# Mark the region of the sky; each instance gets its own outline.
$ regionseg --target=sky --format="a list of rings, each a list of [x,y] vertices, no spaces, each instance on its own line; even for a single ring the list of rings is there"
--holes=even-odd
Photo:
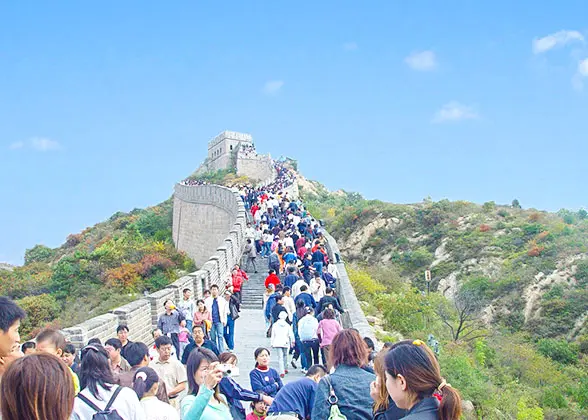
[[[418,202],[425,198],[509,203],[516,197],[522,206],[553,211],[563,208],[576,209],[588,206],[585,163],[588,152],[588,4],[585,0],[531,1],[324,1],[273,2],[249,0],[213,2],[100,1],[84,2],[63,0],[59,2],[0,2],[0,261],[21,264],[25,250],[39,243],[55,248],[69,235],[104,220],[114,213],[156,204],[171,196],[174,183],[193,172],[206,157],[208,140],[224,129],[252,133],[258,152],[297,158],[301,172],[333,189],[361,192],[365,197],[400,203]]]

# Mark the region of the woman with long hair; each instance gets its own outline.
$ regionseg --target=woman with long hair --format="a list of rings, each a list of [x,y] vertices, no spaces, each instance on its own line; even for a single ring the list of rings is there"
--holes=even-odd
[[[386,376],[386,386],[389,394],[399,408],[409,410],[405,419],[416,420],[458,420],[461,415],[461,398],[459,392],[455,389],[442,378],[439,365],[434,354],[422,340],[406,340],[394,344],[385,356]]]
[[[8,368],[2,378],[0,394],[0,400],[2,419],[7,420],[68,420],[72,413],[75,395],[72,376],[67,366],[54,355],[40,353],[42,354],[32,354],[14,361]]]
[[[110,409],[126,420],[145,420],[145,414],[136,394],[132,389],[119,386],[110,367],[109,354],[105,348],[97,344],[84,347],[81,351],[81,365],[79,369],[81,390],[75,399],[73,418],[81,420],[91,419],[95,413],[103,410],[109,405]]]
[[[210,350],[203,348],[196,348],[190,354],[187,364],[187,373],[189,389],[188,394],[181,402],[181,418],[184,420],[232,420],[231,412],[224,396],[220,395],[218,385],[223,376],[223,372],[219,369],[217,356]]]
[[[370,384],[376,379],[374,375],[361,368],[367,364],[368,356],[368,348],[357,331],[353,329],[344,329],[334,336],[329,353],[329,365],[334,368],[334,372],[322,379],[317,388],[311,418],[316,419],[328,419],[331,408],[331,389],[337,398],[337,404],[340,411],[349,420],[363,420],[372,418],[372,399],[370,395]]]
[[[212,324],[212,318],[211,314],[207,309],[204,299],[198,299],[196,303],[197,307],[196,311],[194,314],[193,320],[194,324],[200,323],[206,327],[204,333],[208,338],[208,333]]]
[[[246,412],[241,401],[246,401],[255,403],[261,401],[266,403],[269,407],[274,399],[261,392],[255,392],[242,388],[229,374],[228,376],[224,376],[220,382],[220,391],[226,398],[228,403],[234,420],[245,420],[246,416]],[[219,362],[224,365],[231,365],[234,370],[238,370],[237,366],[238,360],[236,355],[232,353],[227,352],[219,354]]]
[[[142,367],[135,372],[133,380],[133,389],[136,393],[144,410],[147,420],[181,420],[177,410],[169,404],[161,401],[156,397],[159,387],[159,377],[157,373],[154,369],[147,367]]]
[[[406,414],[406,410],[398,408],[389,395],[386,386],[386,371],[384,358],[388,351],[388,349],[382,349],[374,360],[374,368],[376,376],[376,380],[370,384],[370,395],[374,401],[373,410],[373,420],[395,420],[403,418]]]

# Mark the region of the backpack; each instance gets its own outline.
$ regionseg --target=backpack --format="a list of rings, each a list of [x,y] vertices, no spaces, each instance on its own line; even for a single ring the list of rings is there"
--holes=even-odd
[[[97,412],[92,416],[92,420],[125,420],[118,413],[116,410],[111,410],[111,407],[123,387],[119,385],[103,410],[97,406],[90,400],[86,397],[80,393],[76,396]]]

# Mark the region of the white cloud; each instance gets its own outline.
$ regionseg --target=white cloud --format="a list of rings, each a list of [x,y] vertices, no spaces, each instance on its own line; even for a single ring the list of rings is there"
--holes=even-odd
[[[347,51],[354,51],[358,49],[358,44],[355,42],[347,42],[343,44],[343,49]]]
[[[437,66],[436,56],[434,52],[427,50],[429,51],[416,52],[406,57],[404,61],[413,69],[419,71],[427,71],[435,69]]]
[[[580,32],[572,30],[562,30],[555,33],[546,36],[541,38],[537,38],[533,40],[533,52],[536,54],[544,53],[554,48],[559,46],[563,46],[571,42],[577,41],[582,42],[584,41],[584,36]]]
[[[18,141],[13,143],[8,147],[12,150],[23,149],[31,149],[40,152],[44,152],[54,150],[59,150],[63,147],[56,141],[52,140],[48,138],[40,137],[34,137],[26,141]]]
[[[275,81],[270,81],[266,82],[263,88],[263,92],[267,95],[275,95],[280,91],[284,84],[284,81],[280,80],[273,80]]]
[[[587,58],[579,62],[578,68],[578,72],[581,76],[588,77],[588,58]]]
[[[463,105],[456,101],[451,101],[441,107],[441,109],[436,112],[431,122],[438,123],[456,121],[464,120],[469,119],[476,119],[480,117],[475,110],[471,107]]]
[[[23,141],[19,141],[12,143],[9,147],[9,149],[14,150],[20,149],[24,148],[25,144]]]

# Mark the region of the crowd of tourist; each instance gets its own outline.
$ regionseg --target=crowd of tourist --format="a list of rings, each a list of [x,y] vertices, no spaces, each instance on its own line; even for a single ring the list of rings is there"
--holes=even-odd
[[[181,181],[180,184],[180,185],[191,186],[196,186],[209,185],[209,182],[203,180],[190,178],[188,178],[186,179]]]
[[[239,147],[238,153],[238,157],[241,158],[253,158],[257,156],[257,153],[254,145],[250,144],[252,145],[242,143]]]
[[[94,337],[78,352],[57,329],[43,329],[33,341],[20,344],[18,328],[26,313],[8,298],[0,297],[0,407],[3,420],[176,419],[193,420],[232,419],[249,420],[342,419],[353,420],[430,419],[455,420],[461,418],[460,394],[441,377],[439,365],[433,352],[421,340],[407,340],[392,344],[387,342],[377,354],[373,341],[351,328],[343,328],[341,319],[344,312],[336,293],[337,267],[329,258],[322,228],[296,199],[283,190],[296,179],[286,167],[276,163],[277,178],[274,184],[262,188],[244,187],[240,193],[251,217],[246,230],[245,270],[236,264],[225,284],[212,284],[201,299],[194,300],[189,289],[185,289],[179,302],[167,300],[153,332],[154,347],[132,340],[133,333],[126,324],[116,328],[116,337],[102,343]],[[250,390],[237,383],[238,361],[235,351],[234,330],[240,311],[242,288],[252,274],[267,267],[261,324],[265,325],[267,337],[250,356],[255,359],[255,367],[249,372]],[[299,369],[305,377],[285,384],[289,369]],[[272,358],[278,361],[278,370],[269,365]]]

